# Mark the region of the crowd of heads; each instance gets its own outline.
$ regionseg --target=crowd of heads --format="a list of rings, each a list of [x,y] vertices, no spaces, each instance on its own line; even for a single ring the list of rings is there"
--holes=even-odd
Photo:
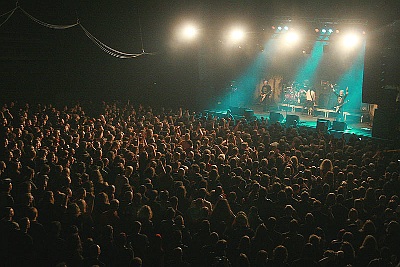
[[[129,103],[103,103],[101,111],[94,116],[90,106],[78,105],[60,108],[49,105],[7,104],[2,107],[0,115],[0,236],[1,266],[23,266],[35,264],[39,266],[396,266],[400,260],[400,175],[399,150],[385,142],[353,135],[336,137],[328,133],[305,127],[286,127],[263,118],[247,120],[243,118],[235,118],[230,114],[221,117],[179,109],[175,110],[155,109]]]

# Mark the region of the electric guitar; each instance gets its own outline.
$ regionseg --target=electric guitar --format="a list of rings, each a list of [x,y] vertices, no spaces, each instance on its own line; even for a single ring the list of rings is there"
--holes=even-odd
[[[345,100],[344,102],[334,107],[333,107],[336,113],[338,112],[343,105],[349,102],[349,100]]]
[[[266,97],[266,94],[260,94],[260,99],[259,97],[260,101],[258,102],[262,103]]]
[[[270,96],[272,92],[271,90],[270,92],[266,93],[261,93],[260,96],[260,103],[262,103],[265,99],[266,98]]]

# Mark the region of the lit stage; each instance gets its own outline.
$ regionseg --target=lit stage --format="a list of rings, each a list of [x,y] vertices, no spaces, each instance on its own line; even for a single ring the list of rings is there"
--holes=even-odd
[[[361,112],[357,113],[344,112],[344,122],[336,122],[335,114],[334,110],[328,109],[316,108],[314,115],[307,115],[307,110],[302,109],[302,106],[282,104],[278,104],[271,108],[269,112],[264,112],[261,105],[254,105],[250,107],[231,107],[232,114],[236,119],[245,118],[248,120],[267,118],[271,124],[279,121],[282,125],[289,126],[294,126],[294,120],[296,120],[297,127],[306,127],[312,129],[316,129],[318,124],[323,126],[322,130],[325,130],[333,134],[341,135],[344,134],[347,136],[353,134],[366,137],[372,137],[372,123],[369,119],[368,115]],[[205,110],[204,113],[219,117],[226,117],[226,110]]]
[[[290,126],[293,125],[293,120],[296,119],[297,123],[297,127],[317,128],[318,121],[323,122],[327,121],[327,129],[330,133],[353,134],[360,136],[371,137],[372,135],[372,123],[369,119],[368,114],[364,114],[361,112],[356,113],[344,112],[343,115],[344,122],[336,122],[336,112],[332,109],[325,109],[316,107],[313,115],[308,115],[306,109],[299,105],[278,104],[272,108],[267,112],[262,112],[262,106],[258,105],[252,106],[251,110],[254,110],[254,116],[258,118],[267,117],[271,122],[271,112],[273,117],[272,122],[276,121],[278,119],[280,123]],[[298,115],[299,121],[297,121],[297,117]]]

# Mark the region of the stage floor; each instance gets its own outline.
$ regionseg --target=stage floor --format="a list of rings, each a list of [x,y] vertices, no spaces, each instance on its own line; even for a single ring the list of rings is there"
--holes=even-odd
[[[280,122],[285,124],[287,115],[295,115],[299,116],[299,121],[297,125],[300,127],[302,126],[315,129],[317,125],[317,120],[320,119],[329,120],[331,125],[333,125],[333,123],[336,119],[333,112],[325,112],[321,111],[317,112],[314,116],[308,115],[303,113],[301,109],[278,105],[273,108],[268,112],[263,112],[261,105],[257,105],[250,108],[254,111],[254,115],[258,118],[264,117],[270,119],[271,112],[280,113],[282,119],[284,120]],[[341,131],[331,129],[327,129],[332,133],[349,134],[354,134],[359,136],[372,137],[372,126],[371,122],[367,121],[368,122],[362,121],[362,114],[360,113],[358,114],[349,114],[346,118],[346,129]]]

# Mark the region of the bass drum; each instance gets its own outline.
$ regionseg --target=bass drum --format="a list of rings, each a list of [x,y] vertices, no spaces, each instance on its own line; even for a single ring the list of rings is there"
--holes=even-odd
[[[289,92],[285,93],[285,102],[288,103],[294,103],[295,101],[295,94],[292,92]]]

